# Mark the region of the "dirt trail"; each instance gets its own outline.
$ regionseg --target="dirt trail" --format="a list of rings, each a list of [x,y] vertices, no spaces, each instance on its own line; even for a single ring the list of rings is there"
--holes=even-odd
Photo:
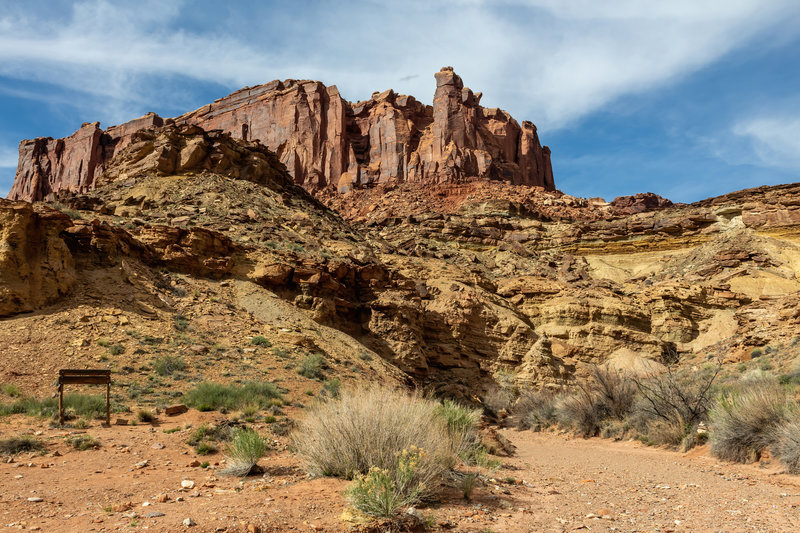
[[[775,465],[736,465],[721,463],[708,456],[704,446],[684,454],[646,447],[635,442],[616,442],[598,439],[567,439],[561,436],[506,430],[502,433],[517,446],[517,456],[507,461],[503,472],[525,480],[526,491],[515,491],[510,497],[515,509],[512,516],[492,528],[497,531],[570,531],[582,528],[599,531],[800,531],[800,477],[783,475]]]
[[[275,449],[262,460],[263,474],[241,479],[220,475],[222,455],[197,456],[185,441],[197,426],[226,420],[224,414],[191,412],[164,420],[157,428],[148,425],[101,427],[95,423],[85,431],[41,427],[42,421],[18,416],[6,418],[0,426],[0,438],[37,431],[46,448],[45,453],[23,453],[10,462],[0,461],[0,531],[31,530],[47,532],[104,531],[135,531],[246,532],[249,524],[258,525],[261,532],[361,531],[360,524],[341,520],[348,505],[344,496],[346,481],[328,478],[310,479],[305,475],[296,455],[285,449],[286,437],[274,437]],[[582,530],[639,532],[672,531],[800,531],[800,477],[783,475],[775,465],[734,465],[721,463],[709,457],[703,448],[685,454],[645,447],[637,443],[594,439],[586,440],[507,429],[501,431],[517,448],[517,456],[505,459],[502,469],[485,473],[488,481],[477,486],[470,502],[455,488],[444,489],[442,502],[420,509],[433,532],[452,531],[463,533],[537,532]],[[74,451],[64,439],[87,431],[102,444],[98,450]],[[193,480],[193,488],[181,488],[182,480]],[[181,525],[187,517],[197,524],[189,527]],[[256,430],[268,432],[266,425],[255,424]]]

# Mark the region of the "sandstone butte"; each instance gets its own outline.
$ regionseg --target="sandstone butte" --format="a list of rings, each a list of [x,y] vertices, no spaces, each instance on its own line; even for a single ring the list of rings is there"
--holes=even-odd
[[[34,201],[46,199],[60,191],[84,192],[92,190],[113,157],[130,144],[136,131],[170,124],[199,126],[207,131],[221,130],[245,141],[257,140],[276,153],[297,183],[312,191],[337,191],[341,193],[390,182],[449,183],[472,177],[498,180],[513,184],[555,189],[548,146],[541,146],[534,123],[523,121],[521,125],[504,110],[479,106],[482,94],[472,92],[450,66],[435,74],[436,88],[432,106],[422,104],[412,96],[396,94],[392,89],[375,94],[368,100],[352,104],[341,97],[336,86],[326,86],[317,81],[279,80],[253,87],[247,87],[189,113],[167,120],[153,113],[103,131],[98,122],[85,123],[71,136],[59,139],[44,137],[20,142],[19,164],[8,199]]]

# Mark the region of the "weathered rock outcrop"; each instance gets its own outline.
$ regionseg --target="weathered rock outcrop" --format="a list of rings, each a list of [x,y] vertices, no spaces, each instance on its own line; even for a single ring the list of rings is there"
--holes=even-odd
[[[69,217],[54,209],[0,199],[0,317],[33,310],[55,300],[69,291],[76,279],[73,258],[68,248],[58,234],[72,224]]]
[[[258,141],[276,153],[298,184],[310,190],[343,192],[389,182],[450,183],[472,177],[499,180],[514,184],[555,189],[548,147],[542,147],[534,125],[527,121],[520,124],[505,111],[480,107],[481,93],[474,94],[448,66],[435,75],[437,86],[432,107],[424,105],[411,96],[399,95],[390,90],[374,94],[369,100],[352,104],[343,99],[335,86],[327,87],[319,82],[288,80],[243,89],[187,114],[166,121],[153,113],[104,131],[96,123],[85,124],[74,135],[62,139],[42,138],[21,142],[17,174],[8,198],[35,202],[63,190],[83,192],[93,189],[112,159],[137,139],[137,131],[173,124],[198,126],[209,132],[218,129],[244,141]]]
[[[100,175],[107,164],[119,151],[129,144],[134,133],[142,129],[163,125],[163,120],[156,114],[151,113],[122,125],[110,127],[106,132],[101,129],[98,122],[84,124],[73,135],[60,139],[55,139],[48,137],[22,141],[19,146],[19,159],[15,180],[7,198],[14,200],[35,201],[51,197],[56,192],[63,191],[84,192],[95,188],[95,178]]]

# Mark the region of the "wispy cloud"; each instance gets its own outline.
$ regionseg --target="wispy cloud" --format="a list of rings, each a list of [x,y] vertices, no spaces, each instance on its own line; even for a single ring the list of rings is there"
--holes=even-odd
[[[187,78],[219,83],[232,88],[285,77],[310,77],[339,85],[346,97],[356,100],[396,84],[395,89],[429,100],[433,90],[430,76],[397,76],[397,72],[433,72],[443,65],[453,65],[471,87],[485,93],[484,103],[506,107],[520,118],[532,119],[544,128],[559,128],[599,109],[623,95],[640,92],[673,82],[742,46],[776,26],[792,24],[800,12],[800,6],[794,0],[688,0],[656,1],[528,0],[504,1],[452,0],[433,4],[419,0],[404,2],[343,2],[336,11],[317,18],[302,12],[281,19],[271,14],[279,8],[271,3],[266,11],[258,11],[258,3],[252,4],[253,17],[267,29],[245,33],[225,24],[223,10],[215,30],[180,25],[186,12],[204,8],[195,4],[154,1],[119,3],[97,0],[75,3],[69,16],[49,18],[32,10],[8,9],[0,20],[0,75],[10,78],[51,83],[93,98],[102,120],[121,121],[159,101],[177,108],[189,99],[185,92],[176,92],[164,79]]]
[[[16,168],[18,161],[18,150],[5,147],[0,147],[0,168]]]
[[[761,163],[766,166],[800,170],[800,115],[792,117],[763,117],[753,118],[739,122],[732,128],[735,134],[748,138],[752,144],[753,148]]]

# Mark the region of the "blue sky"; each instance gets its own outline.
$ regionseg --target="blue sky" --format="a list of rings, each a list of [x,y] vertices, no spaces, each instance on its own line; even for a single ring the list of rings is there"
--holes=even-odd
[[[483,105],[507,108],[517,120],[531,120],[539,127],[540,139],[551,147],[557,188],[577,196],[610,198],[649,190],[677,201],[693,201],[747,187],[800,181],[800,3],[795,0],[493,0],[405,0],[228,2],[143,0],[139,2],[4,0],[0,18],[0,194],[5,197],[13,181],[19,141],[28,137],[69,135],[84,122],[99,120],[105,128],[152,111],[168,117],[193,109],[242,87],[284,78],[315,79],[338,86],[344,97],[354,102],[390,87],[430,104],[434,89],[433,73],[451,64],[473,90],[484,92]]]

